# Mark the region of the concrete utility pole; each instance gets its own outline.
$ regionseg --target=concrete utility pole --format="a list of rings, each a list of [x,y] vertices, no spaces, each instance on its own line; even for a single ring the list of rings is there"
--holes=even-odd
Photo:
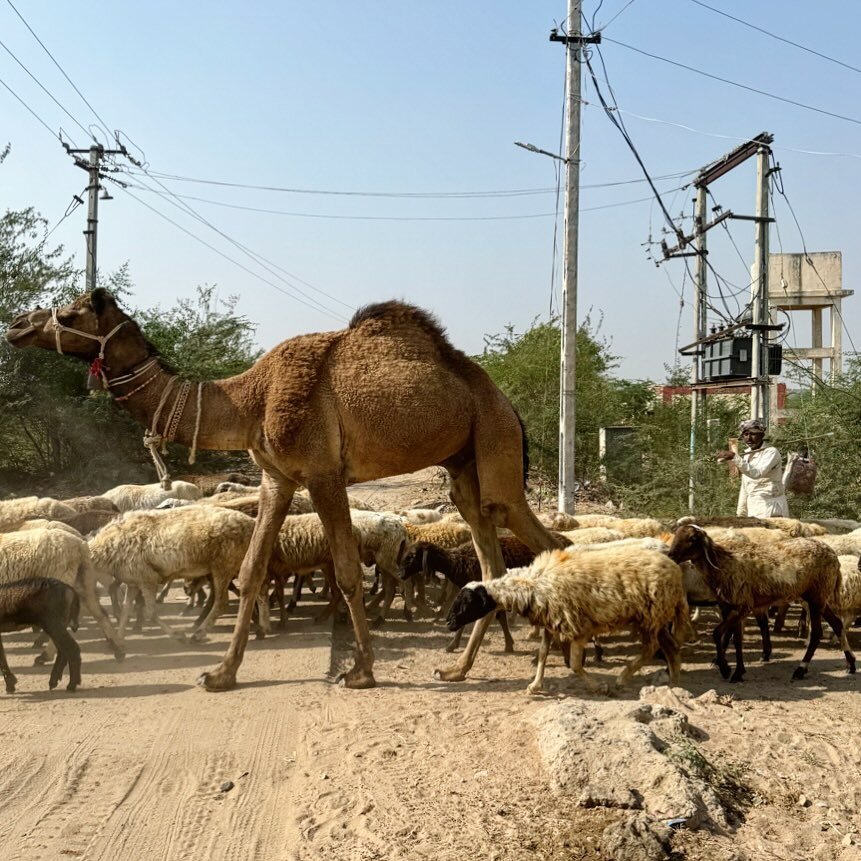
[[[695,245],[697,252],[695,275],[694,306],[695,341],[700,341],[707,336],[707,266],[706,262],[707,250],[706,234],[707,198],[707,185],[697,185],[695,221]],[[689,479],[689,510],[693,513],[695,506],[695,485],[693,468],[696,455],[696,436],[699,422],[705,420],[706,391],[695,387],[700,381],[700,356],[703,350],[699,349],[693,352],[691,371],[691,410],[690,453],[691,469]]]
[[[85,283],[87,292],[94,290],[97,285],[97,241],[98,219],[98,192],[103,188],[100,184],[100,164],[105,155],[116,155],[125,154],[125,150],[107,150],[99,144],[94,144],[88,149],[72,149],[66,146],[67,153],[74,157],[75,165],[87,172],[89,179],[87,188],[88,194],[88,206],[87,229],[83,231],[86,238],[86,266]],[[77,156],[86,154],[90,157],[86,162]]]
[[[771,151],[767,145],[763,144],[757,148],[757,186],[755,220],[756,227],[755,254],[751,281],[752,311],[753,327],[766,327],[770,322],[768,295],[769,233],[770,224],[768,198],[769,172],[768,159]],[[769,390],[770,386],[768,344],[769,331],[765,328],[754,328],[752,333],[751,374],[754,379],[751,389],[751,419],[762,419],[767,427],[769,418]]]
[[[549,39],[566,45],[567,123],[565,154],[566,169],[565,232],[563,260],[562,338],[561,359],[559,472],[558,511],[574,514],[575,501],[576,362],[578,246],[579,206],[581,71],[583,43],[600,43],[600,34],[584,37],[581,31],[581,0],[568,0],[568,35],[559,35],[555,29]]]

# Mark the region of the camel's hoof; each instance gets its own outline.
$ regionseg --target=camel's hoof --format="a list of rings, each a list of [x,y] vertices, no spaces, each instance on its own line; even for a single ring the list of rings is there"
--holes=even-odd
[[[504,653],[509,654],[515,654],[515,647],[513,642],[506,642],[504,649]]]
[[[792,681],[800,680],[804,679],[807,673],[807,668],[802,666],[798,666],[794,671],[792,675]]]
[[[190,637],[183,633],[175,635],[173,639],[180,644],[187,645],[194,642],[194,636]]]
[[[527,694],[532,695],[536,695],[544,692],[543,684],[530,683],[526,689]]]
[[[6,692],[9,694],[13,694],[16,690],[17,678],[12,676],[6,678],[5,683]]]
[[[33,665],[36,666],[45,665],[49,660],[46,655],[41,654],[34,657]]]
[[[75,692],[77,688],[77,684],[70,681],[66,688],[67,691],[71,692]]]
[[[610,687],[605,681],[600,683],[596,683],[588,687],[588,689],[592,694],[604,696],[610,696]]]
[[[194,632],[191,636],[189,640],[190,642],[199,643],[204,643],[208,641],[208,637],[206,633],[200,630]]]
[[[116,662],[123,662],[126,656],[126,652],[124,648],[120,646],[113,646],[113,652]]]
[[[213,692],[225,691],[233,688],[236,683],[235,676],[222,669],[217,669],[207,673],[203,673],[196,679],[196,684],[208,691]]]
[[[340,686],[352,689],[369,689],[377,686],[372,672],[363,669],[358,667],[353,667],[352,669],[338,676],[337,682]]]
[[[457,667],[452,668],[447,670],[437,669],[434,672],[434,678],[439,681],[454,682],[464,681],[466,678],[466,673]]]

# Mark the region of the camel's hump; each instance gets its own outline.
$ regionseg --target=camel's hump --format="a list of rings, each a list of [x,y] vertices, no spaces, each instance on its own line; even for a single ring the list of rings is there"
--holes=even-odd
[[[358,309],[350,321],[349,328],[356,329],[368,322],[372,322],[384,325],[388,323],[400,326],[407,325],[412,325],[422,329],[433,337],[450,346],[445,329],[433,314],[421,308],[395,300],[391,300],[384,302],[369,304]]]

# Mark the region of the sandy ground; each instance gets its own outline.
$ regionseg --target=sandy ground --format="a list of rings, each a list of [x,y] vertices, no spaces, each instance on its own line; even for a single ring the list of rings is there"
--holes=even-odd
[[[0,696],[0,842],[8,859],[259,859],[263,861],[398,861],[402,859],[600,859],[599,834],[620,812],[577,807],[576,799],[551,795],[536,745],[532,715],[557,697],[589,698],[553,654],[547,668],[548,696],[531,698],[524,692],[532,674],[526,625],[515,626],[516,654],[504,655],[500,631],[493,625],[469,681],[455,686],[434,682],[432,669],[450,663],[444,629],[426,617],[407,624],[398,612],[375,636],[377,689],[356,693],[333,684],[333,674],[350,662],[351,630],[344,625],[317,627],[309,619],[318,602],[301,604],[287,631],[249,645],[236,691],[210,695],[192,686],[197,673],[218,660],[230,635],[232,617],[223,618],[207,644],[179,645],[153,630],[130,637],[128,660],[116,664],[87,621],[77,635],[84,654],[82,690],[47,692],[47,669],[33,666],[28,634],[4,635],[9,660],[19,679],[18,694]],[[754,660],[758,644],[753,626],[748,633],[748,681],[730,686],[709,665],[711,650],[705,641],[687,649],[683,686],[698,698],[688,718],[704,735],[698,747],[718,771],[729,768],[748,790],[739,803],[743,820],[734,835],[678,831],[673,840],[674,858],[716,861],[751,859],[850,861],[861,858],[853,834],[861,833],[861,747],[856,740],[861,714],[857,680],[842,674],[840,652],[822,648],[804,683],[788,682],[802,645],[788,634],[776,635],[774,660],[766,666]],[[614,674],[633,650],[625,637],[609,640],[606,665],[595,672]],[[655,665],[618,697],[633,704],[659,667]],[[165,610],[175,622],[181,605],[178,590]]]

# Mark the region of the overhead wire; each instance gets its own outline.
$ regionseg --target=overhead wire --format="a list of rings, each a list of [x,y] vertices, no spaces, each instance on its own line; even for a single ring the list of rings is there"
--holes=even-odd
[[[720,82],[810,111],[861,126],[861,119],[838,113],[804,103],[722,77],[671,59],[644,50],[608,37],[603,37],[603,41],[615,44],[634,52],[694,73],[707,78]]]
[[[763,34],[771,38],[799,49],[852,71],[861,73],[861,69],[838,59],[818,51],[802,44],[780,36],[766,29],[739,18],[699,0],[689,0],[697,5]]]
[[[36,113],[34,109],[21,97],[0,77],[0,84],[38,121],[51,135],[55,140],[58,138],[58,134],[51,129],[51,128],[40,115]]]
[[[111,135],[107,125],[95,109],[75,84],[51,52],[36,33],[11,0],[7,0],[8,4],[53,62],[79,96],[84,102],[101,124],[102,129],[107,133],[109,138]]]
[[[60,109],[79,127],[86,137],[93,137],[90,133],[72,113],[51,93],[27,67],[8,47],[1,39],[0,45],[25,72]]]

